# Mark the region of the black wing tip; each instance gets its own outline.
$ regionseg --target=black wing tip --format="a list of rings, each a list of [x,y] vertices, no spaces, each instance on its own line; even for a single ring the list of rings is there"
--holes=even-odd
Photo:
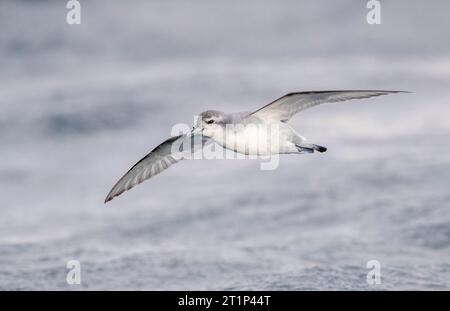
[[[121,189],[120,191],[113,193],[115,187],[114,187],[107,196],[104,201],[104,205],[105,204],[112,200],[116,197],[121,195],[123,193],[127,191],[133,187],[126,189]]]
[[[304,91],[290,92],[285,95],[286,96],[302,95],[309,94],[314,94],[342,92],[371,92],[384,93],[379,95],[394,93],[415,93],[411,91],[395,90],[324,90],[326,91],[320,90],[322,91]]]
[[[104,203],[105,204],[112,200],[115,196],[112,196],[108,194],[109,195],[105,198]]]
[[[125,190],[117,192],[114,193],[115,185],[108,194],[104,201],[104,205],[105,204],[112,200],[116,197],[120,195],[124,192],[127,190]]]
[[[377,92],[386,94],[403,93],[414,93],[410,91],[396,90],[368,90],[366,91],[361,91],[364,92]]]

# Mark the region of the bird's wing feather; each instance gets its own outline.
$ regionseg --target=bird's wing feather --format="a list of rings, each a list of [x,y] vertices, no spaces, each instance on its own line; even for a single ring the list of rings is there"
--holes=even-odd
[[[402,91],[365,90],[364,90],[338,90],[334,91],[320,91],[302,92],[290,93],[274,101],[250,114],[250,116],[255,116],[266,121],[273,122],[283,121],[284,122],[288,121],[292,116],[301,111],[306,109],[323,103],[327,103],[343,101],[354,99],[360,99],[389,94],[394,93],[401,93]]]
[[[105,203],[111,200],[115,197],[130,189],[138,184],[151,177],[158,174],[179,161],[189,157],[189,155],[198,150],[198,135],[193,136],[189,135],[180,135],[169,138],[154,149],[148,154],[134,165],[126,174],[122,176],[119,180],[113,187],[105,199]],[[187,148],[185,144],[190,138],[191,148]],[[204,144],[206,142],[205,137],[202,137],[200,141]]]

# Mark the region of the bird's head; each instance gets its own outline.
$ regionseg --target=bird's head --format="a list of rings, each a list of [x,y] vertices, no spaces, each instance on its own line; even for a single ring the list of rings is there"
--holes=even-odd
[[[213,137],[218,134],[222,133],[223,129],[225,125],[225,113],[218,111],[213,110],[209,110],[201,113],[194,128],[192,132],[194,134],[202,133],[205,136],[209,137]]]

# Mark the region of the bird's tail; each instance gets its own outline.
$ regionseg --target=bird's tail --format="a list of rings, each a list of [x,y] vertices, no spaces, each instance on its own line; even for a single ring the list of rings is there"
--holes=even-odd
[[[312,145],[313,147],[313,149],[317,151],[322,153],[327,151],[327,148],[326,147],[314,144]]]
[[[315,151],[321,152],[322,153],[327,151],[327,148],[319,145],[313,144],[307,144],[297,145],[296,143],[296,146],[299,152],[304,153],[312,153]]]

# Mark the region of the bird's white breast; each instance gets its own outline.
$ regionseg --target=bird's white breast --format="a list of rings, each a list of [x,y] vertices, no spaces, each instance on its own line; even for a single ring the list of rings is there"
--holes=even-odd
[[[278,126],[271,126],[264,124],[250,124],[245,126],[241,125],[227,127],[220,138],[215,138],[216,141],[226,148],[243,154],[252,155],[266,155],[275,154],[280,152],[280,131]]]

